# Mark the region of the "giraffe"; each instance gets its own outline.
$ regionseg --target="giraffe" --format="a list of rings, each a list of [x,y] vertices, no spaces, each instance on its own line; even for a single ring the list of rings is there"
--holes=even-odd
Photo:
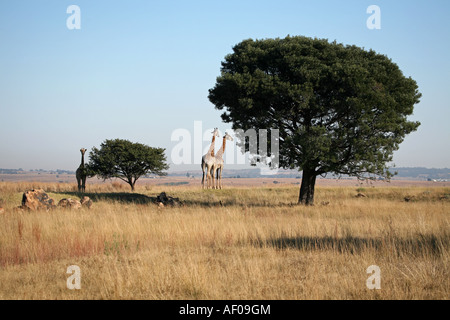
[[[223,155],[225,150],[226,144],[226,140],[233,141],[233,139],[227,132],[223,137],[223,142],[222,146],[218,151],[215,156],[215,162],[212,171],[212,175],[216,174],[216,189],[222,189],[222,172],[224,165]]]
[[[205,173],[206,171],[207,184],[207,188],[211,187],[214,188],[214,175],[211,175],[211,174],[215,159],[214,152],[215,142],[215,138],[219,136],[219,132],[217,127],[216,127],[212,133],[213,134],[212,141],[210,147],[208,151],[202,158],[202,162],[201,167],[203,172],[202,179],[202,187],[204,190],[205,186],[204,182],[205,178]]]
[[[78,185],[78,192],[85,192],[86,172],[86,170],[84,162],[84,155],[87,150],[83,148],[80,150],[82,156],[81,159],[81,163],[77,170],[76,171],[76,177]]]

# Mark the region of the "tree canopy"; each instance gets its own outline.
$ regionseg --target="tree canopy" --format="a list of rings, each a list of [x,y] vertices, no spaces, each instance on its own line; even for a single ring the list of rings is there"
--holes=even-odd
[[[132,190],[134,190],[136,181],[142,176],[148,174],[167,175],[163,171],[169,168],[166,162],[166,158],[164,154],[165,149],[161,148],[155,148],[139,143],[134,143],[127,140],[119,139],[113,140],[106,140],[101,144],[100,149],[94,147],[90,153],[90,159],[87,168],[91,176],[96,175],[104,179],[117,178],[126,182],[130,185]]]
[[[233,52],[225,57],[215,85],[209,92],[209,99],[217,109],[226,111],[221,116],[224,122],[231,122],[233,129],[279,129],[279,166],[285,168],[297,168],[303,171],[298,203],[313,204],[315,179],[319,175],[331,173],[363,177],[372,174],[388,178],[392,175],[387,165],[392,159],[393,153],[408,134],[416,130],[421,123],[407,120],[421,96],[415,81],[409,77],[405,77],[397,65],[384,55],[352,45],[345,45],[323,39],[314,39],[300,36],[288,37],[282,39],[244,40],[233,47]],[[267,142],[270,148],[270,138]]]

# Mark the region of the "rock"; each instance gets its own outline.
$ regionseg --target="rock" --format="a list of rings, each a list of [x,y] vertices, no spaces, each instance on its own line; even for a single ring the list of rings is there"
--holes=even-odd
[[[158,202],[158,208],[164,208],[164,204],[162,202]]]
[[[168,201],[169,199],[166,194],[165,192],[161,192],[163,193],[159,193],[161,194],[157,196],[157,202],[164,203]]]
[[[56,208],[55,201],[47,195],[43,189],[32,189],[34,190],[29,190],[23,193],[21,209],[27,209],[32,211],[41,210],[43,209],[48,210]]]
[[[61,199],[58,204],[58,208],[59,207],[67,209],[79,209],[83,206],[82,205],[80,201],[69,198],[67,199]]]
[[[362,198],[368,197],[366,195],[362,193],[359,193],[355,196],[359,198],[364,197]]]
[[[172,198],[174,197],[167,196],[165,192],[161,192],[157,197],[156,201],[160,207],[163,207],[167,205],[175,206],[179,206],[181,204],[179,198]],[[162,203],[162,206],[161,205]]]
[[[93,204],[93,202],[89,197],[85,196],[81,199],[81,206],[83,207],[87,207],[89,210],[92,206]]]
[[[58,204],[58,207],[69,209],[78,209],[86,207],[90,209],[93,203],[91,199],[89,197],[85,196],[80,200],[76,200],[69,198],[60,200]]]
[[[4,214],[5,212],[4,208],[0,207],[0,214]]]

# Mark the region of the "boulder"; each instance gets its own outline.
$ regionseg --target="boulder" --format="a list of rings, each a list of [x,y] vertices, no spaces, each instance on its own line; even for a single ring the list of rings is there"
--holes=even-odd
[[[87,207],[89,209],[92,207],[93,203],[93,202],[89,197],[85,196],[81,199],[81,203],[80,201],[82,207]]]
[[[178,206],[181,204],[179,198],[174,198],[170,196],[167,196],[165,192],[162,192],[157,196],[156,201],[157,202],[159,207],[162,207],[169,205],[174,206]],[[162,203],[162,206],[161,205]]]
[[[58,204],[58,208],[59,207],[67,209],[79,209],[83,206],[82,205],[80,201],[69,198],[67,199],[61,199]]]
[[[60,200],[58,204],[58,207],[69,209],[75,209],[86,208],[90,209],[93,203],[91,199],[89,197],[85,196],[80,200],[76,200],[69,198]]]
[[[44,210],[42,209],[48,210],[56,208],[55,201],[47,195],[43,189],[32,189],[34,190],[29,190],[23,193],[21,209],[27,209],[33,211],[40,210]]]

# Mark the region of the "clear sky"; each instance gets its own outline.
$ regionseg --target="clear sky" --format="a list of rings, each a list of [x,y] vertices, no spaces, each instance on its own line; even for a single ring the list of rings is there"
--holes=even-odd
[[[80,161],[80,148],[98,147],[106,139],[120,138],[166,148],[169,161],[171,151],[177,142],[171,141],[171,134],[179,128],[194,132],[194,121],[201,121],[203,132],[216,126],[223,132],[232,126],[221,122],[220,114],[208,100],[208,89],[212,88],[220,71],[220,64],[235,44],[247,38],[260,39],[299,35],[322,38],[375,50],[390,57],[406,75],[416,80],[423,96],[410,119],[422,122],[418,130],[407,137],[394,156],[396,166],[450,167],[450,18],[450,0],[421,1],[333,0],[306,1],[296,0],[159,1],[147,0],[112,1],[56,0],[0,1],[0,168],[49,169],[76,170]],[[372,15],[365,12],[370,5],[378,5],[381,10],[381,29],[368,29],[365,22]],[[65,21],[72,15],[65,12],[71,4],[80,7],[80,29],[69,30]],[[183,166],[172,165],[171,170],[183,169]]]

